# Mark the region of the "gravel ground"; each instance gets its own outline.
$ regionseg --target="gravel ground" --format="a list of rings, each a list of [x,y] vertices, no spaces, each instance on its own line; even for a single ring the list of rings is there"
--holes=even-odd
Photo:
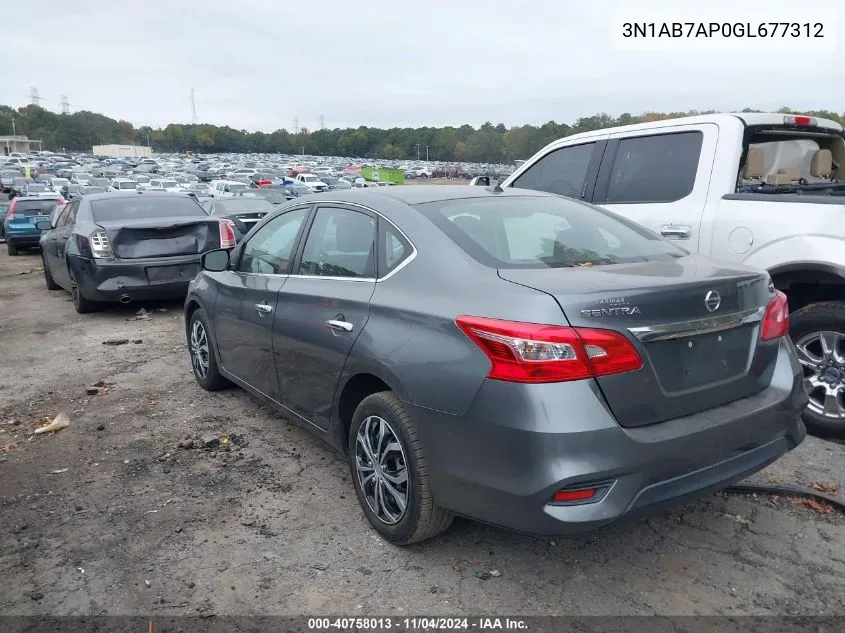
[[[0,612],[6,615],[359,614],[709,614],[842,614],[845,610],[845,521],[842,516],[767,497],[713,495],[655,517],[580,536],[552,540],[516,534],[460,519],[440,538],[402,550],[386,543],[370,530],[357,504],[346,462],[315,438],[238,389],[210,394],[199,389],[191,376],[180,304],[142,305],[152,315],[137,321],[139,305],[115,306],[95,315],[76,315],[67,293],[46,291],[37,253],[11,258],[0,245],[0,448]],[[845,485],[845,446],[809,437],[802,446],[756,477],[761,481]],[[60,413],[69,415],[70,426],[55,434],[32,435],[32,430]],[[212,449],[182,448],[203,437],[223,443]],[[89,395],[86,388],[100,381],[100,394]],[[475,572],[500,571],[484,581]],[[130,341],[120,345],[102,344],[115,338]]]

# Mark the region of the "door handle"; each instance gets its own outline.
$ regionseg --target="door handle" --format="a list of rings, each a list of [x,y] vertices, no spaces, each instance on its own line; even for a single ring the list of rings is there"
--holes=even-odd
[[[263,316],[272,312],[273,308],[269,305],[259,303],[254,306],[260,316],[264,317]]]
[[[661,229],[661,235],[665,237],[672,237],[682,239],[688,239],[691,234],[690,228],[685,226],[665,225]]]
[[[345,321],[339,320],[326,320],[326,325],[332,328],[337,330],[341,330],[347,332],[351,332],[353,328],[353,324]]]

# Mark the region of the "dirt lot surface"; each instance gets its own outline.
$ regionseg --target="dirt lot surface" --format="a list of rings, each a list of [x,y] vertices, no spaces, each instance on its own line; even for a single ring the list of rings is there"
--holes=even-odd
[[[653,518],[582,536],[552,540],[515,534],[460,519],[438,539],[402,550],[386,543],[371,531],[358,507],[346,462],[315,438],[237,389],[209,395],[194,384],[186,349],[180,304],[142,305],[152,315],[136,321],[138,305],[116,306],[94,315],[76,315],[67,293],[46,291],[37,253],[11,258],[0,245],[0,448],[0,614],[23,614],[431,614],[827,614],[845,613],[845,521],[842,516],[767,497],[714,495]],[[810,438],[799,448],[757,477],[760,481],[845,486],[845,446]],[[55,434],[32,435],[33,430],[60,413],[68,414],[71,425]],[[181,448],[206,436],[211,448]],[[89,395],[86,388],[100,381],[100,394]]]

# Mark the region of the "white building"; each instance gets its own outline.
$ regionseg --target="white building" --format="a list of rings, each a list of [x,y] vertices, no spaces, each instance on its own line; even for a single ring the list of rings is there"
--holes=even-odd
[[[111,144],[109,145],[92,146],[92,154],[96,156],[106,156],[118,158],[145,158],[151,156],[152,152],[151,148],[146,146],[126,145]]]

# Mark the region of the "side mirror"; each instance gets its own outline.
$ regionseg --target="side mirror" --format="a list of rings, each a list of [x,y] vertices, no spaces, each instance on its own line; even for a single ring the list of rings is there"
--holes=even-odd
[[[230,255],[228,249],[219,249],[205,252],[201,258],[201,265],[204,270],[212,272],[219,272],[227,270],[230,262]]]
[[[42,231],[51,230],[53,227],[52,222],[49,220],[43,219],[36,222],[36,228]]]

